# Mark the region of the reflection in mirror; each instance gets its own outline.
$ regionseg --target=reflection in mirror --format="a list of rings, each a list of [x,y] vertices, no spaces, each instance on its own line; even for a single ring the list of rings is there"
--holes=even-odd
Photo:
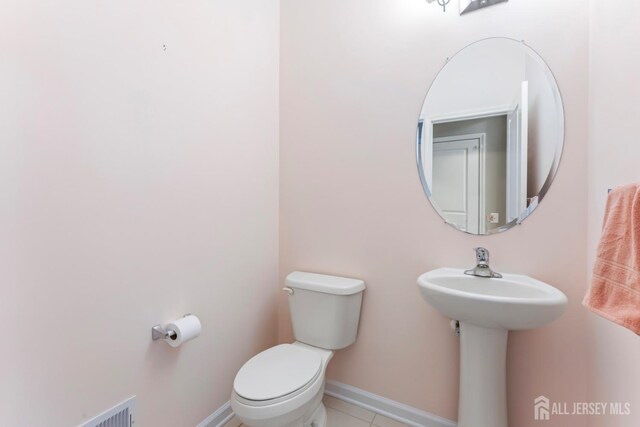
[[[550,186],[558,167],[564,140],[564,116],[560,92],[551,71],[539,55],[523,43],[505,38],[491,38],[471,44],[450,59],[434,80],[424,102],[418,126],[417,151],[420,177],[425,191],[436,211],[452,226],[471,234],[491,234],[506,230],[521,222],[536,208]]]

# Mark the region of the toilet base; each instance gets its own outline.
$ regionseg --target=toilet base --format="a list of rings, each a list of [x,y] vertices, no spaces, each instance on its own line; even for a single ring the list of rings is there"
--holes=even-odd
[[[297,420],[282,427],[327,427],[327,419],[326,410],[324,404],[320,402],[320,404],[309,419],[305,421],[301,420]]]
[[[308,421],[304,423],[304,427],[326,427],[327,423],[327,416],[325,407],[323,403],[321,402],[317,409],[314,412],[311,417]]]
[[[313,413],[306,421],[302,419],[298,419],[292,422],[288,423],[284,425],[280,425],[277,427],[327,427],[327,416],[325,407],[322,401]],[[249,426],[249,424],[243,423],[243,425]]]

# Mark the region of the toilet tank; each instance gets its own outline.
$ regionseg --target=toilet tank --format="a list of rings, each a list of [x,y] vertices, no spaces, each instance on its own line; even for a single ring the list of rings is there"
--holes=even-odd
[[[363,292],[366,284],[362,280],[302,272],[292,272],[286,278],[286,286],[291,289],[289,297],[289,304],[294,335],[297,341],[316,347],[331,350],[337,350],[347,347],[355,342],[357,334]]]

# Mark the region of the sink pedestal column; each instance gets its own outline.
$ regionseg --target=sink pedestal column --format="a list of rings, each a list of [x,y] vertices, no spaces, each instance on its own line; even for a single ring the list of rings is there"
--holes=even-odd
[[[508,330],[486,328],[460,321],[460,338],[461,342],[460,359],[460,387],[458,419],[458,427],[507,427],[506,361]]]

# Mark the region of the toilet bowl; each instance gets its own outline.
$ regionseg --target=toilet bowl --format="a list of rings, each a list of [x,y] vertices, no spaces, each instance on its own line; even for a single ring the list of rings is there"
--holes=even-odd
[[[271,427],[298,426],[324,427],[326,417],[322,401],[324,390],[326,368],[333,355],[332,351],[312,347],[298,342],[291,344],[284,344],[269,349],[257,355],[245,364],[238,373],[235,379],[231,402],[232,408],[237,417],[249,426]]]
[[[237,418],[249,427],[326,427],[326,411],[322,402],[325,384],[325,371],[336,350],[344,348],[355,342],[356,337],[363,291],[365,287],[364,281],[310,273],[294,272],[286,278],[294,335],[297,341],[291,344],[282,344],[263,351],[246,362],[236,375],[231,398],[231,406]]]

